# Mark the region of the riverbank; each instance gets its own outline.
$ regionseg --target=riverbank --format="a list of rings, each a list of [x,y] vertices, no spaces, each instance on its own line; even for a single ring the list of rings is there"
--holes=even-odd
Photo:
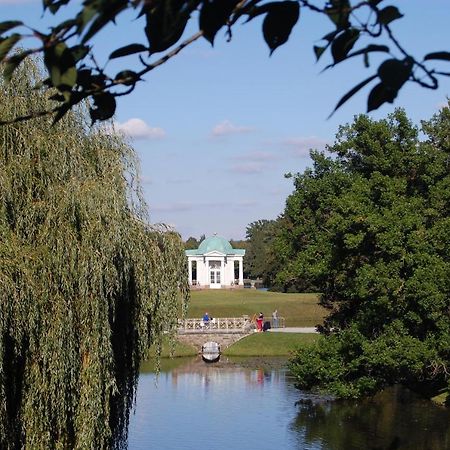
[[[281,333],[268,332],[264,333],[255,333],[244,338],[222,351],[224,356],[243,357],[289,357],[295,349],[301,346],[312,345],[318,338],[319,334],[293,333]],[[184,344],[177,340],[171,343],[168,338],[163,341],[161,354],[161,358],[173,358],[194,356],[198,354],[198,349],[188,345]],[[153,345],[149,351],[148,358],[156,358],[156,349]]]
[[[315,334],[295,333],[280,333],[267,332],[263,333],[255,333],[247,337],[242,339],[233,345],[224,350],[223,353],[225,356],[254,357],[277,356],[290,356],[296,348],[310,345],[317,341],[319,335]]]

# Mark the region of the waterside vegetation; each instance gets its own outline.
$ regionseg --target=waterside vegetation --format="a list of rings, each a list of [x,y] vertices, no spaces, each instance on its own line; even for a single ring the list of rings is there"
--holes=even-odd
[[[409,121],[404,111],[398,110],[383,120],[375,121],[366,116],[356,117],[354,123],[341,127],[329,151],[331,155],[312,152],[313,167],[304,173],[293,175],[295,190],[287,200],[277,241],[280,254],[284,254],[283,269],[277,275],[278,282],[295,286],[300,290],[315,284],[322,293],[320,302],[330,309],[323,330],[324,335],[315,346],[298,351],[291,366],[300,388],[330,391],[342,397],[355,397],[373,393],[389,385],[400,383],[430,397],[450,390],[450,171],[450,108],[444,107],[434,117],[417,127]]]
[[[171,330],[176,325],[180,302],[188,297],[182,241],[177,234],[147,225],[146,208],[140,193],[138,168],[133,150],[119,137],[89,126],[84,107],[70,112],[53,127],[49,117],[2,126],[0,132],[0,448],[7,450],[20,449],[109,449],[126,447],[127,428],[130,409],[133,403],[140,363],[152,343],[159,341],[163,328]],[[18,69],[14,80],[9,85],[0,80],[0,115],[10,118],[25,114],[32,108],[40,110],[52,107],[52,103],[33,88],[42,75],[30,59]]]

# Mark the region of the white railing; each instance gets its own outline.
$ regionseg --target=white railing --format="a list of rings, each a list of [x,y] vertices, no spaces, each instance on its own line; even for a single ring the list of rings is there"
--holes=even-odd
[[[208,331],[213,332],[250,332],[251,330],[256,328],[256,323],[246,316],[235,318],[213,318],[206,322],[200,318],[192,318],[181,320],[179,320],[178,331],[182,333],[187,333],[204,332]],[[278,317],[278,328],[285,327],[285,321],[284,317]],[[270,321],[272,329],[274,327],[273,320],[268,318],[264,321]]]
[[[206,322],[201,319],[194,318],[181,320],[179,322],[179,326],[178,330],[182,332],[194,332],[211,331],[222,332],[239,331],[244,332],[249,331],[252,327],[251,321],[248,318],[242,317],[236,318],[214,318]]]

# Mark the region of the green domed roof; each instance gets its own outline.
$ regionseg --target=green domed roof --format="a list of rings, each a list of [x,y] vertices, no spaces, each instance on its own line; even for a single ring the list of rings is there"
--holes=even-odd
[[[217,236],[213,236],[207,238],[201,242],[198,248],[198,253],[205,254],[213,251],[217,251],[224,254],[230,254],[235,253],[229,241],[222,237]]]

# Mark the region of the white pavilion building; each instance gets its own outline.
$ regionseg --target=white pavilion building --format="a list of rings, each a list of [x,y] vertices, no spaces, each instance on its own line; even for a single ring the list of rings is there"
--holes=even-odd
[[[189,275],[189,282],[191,286],[206,287],[213,289],[218,289],[233,286],[243,286],[243,258],[245,254],[245,249],[233,249],[229,241],[221,237],[214,235],[203,240],[197,249],[184,251],[188,259]]]

